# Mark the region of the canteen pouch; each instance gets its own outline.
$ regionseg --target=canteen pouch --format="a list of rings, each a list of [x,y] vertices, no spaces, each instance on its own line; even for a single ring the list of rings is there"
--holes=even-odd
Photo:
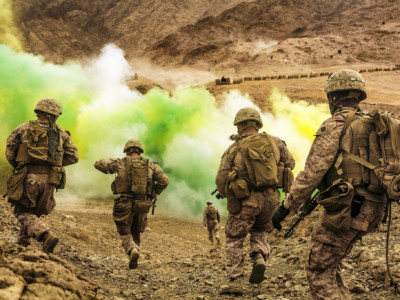
[[[24,185],[28,172],[28,167],[24,166],[26,167],[24,167],[20,169],[16,169],[12,174],[8,175],[7,184],[7,190],[8,202],[14,204],[19,201],[22,197],[24,190]]]
[[[63,189],[65,188],[66,180],[66,175],[64,167],[56,166],[51,166],[49,172],[49,184],[54,186],[58,189]]]
[[[148,200],[135,200],[134,202],[134,206],[133,210],[135,215],[142,214],[147,214],[149,211],[152,205],[152,202]]]
[[[250,193],[247,182],[245,179],[240,178],[236,180],[229,183],[229,188],[237,199],[240,199],[249,197]]]
[[[333,185],[321,193],[317,201],[317,202],[326,209],[323,216],[323,224],[329,229],[337,233],[341,233],[345,232],[349,230],[351,225],[351,219],[352,201],[354,197],[354,190],[353,186],[349,183],[345,182],[340,182]]]
[[[241,201],[237,198],[235,196],[232,191],[228,188],[228,185],[226,185],[225,190],[225,192],[227,200],[227,209],[229,213],[233,215],[238,214],[241,210]]]

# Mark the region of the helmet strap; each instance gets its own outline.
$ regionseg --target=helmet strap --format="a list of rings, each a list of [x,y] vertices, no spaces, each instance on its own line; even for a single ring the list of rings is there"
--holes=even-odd
[[[241,125],[240,132],[239,130],[239,126],[238,129],[238,133],[240,134],[245,130],[251,127],[258,131],[260,128],[259,123],[255,121],[246,121],[238,124],[238,125],[240,124]]]

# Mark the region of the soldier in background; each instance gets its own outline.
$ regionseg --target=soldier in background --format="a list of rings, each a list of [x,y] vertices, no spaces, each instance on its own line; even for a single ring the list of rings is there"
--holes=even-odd
[[[223,154],[216,178],[216,184],[218,191],[222,197],[227,197],[228,209],[229,214],[225,229],[226,239],[226,269],[229,281],[227,285],[222,287],[220,293],[241,294],[243,289],[237,279],[243,276],[244,268],[243,241],[250,232],[250,256],[253,261],[253,268],[249,279],[250,283],[259,283],[263,281],[265,269],[265,260],[270,256],[270,249],[267,239],[267,234],[273,230],[272,216],[280,200],[280,194],[277,188],[278,182],[278,165],[286,168],[293,169],[295,165],[295,161],[282,140],[266,133],[257,133],[263,125],[259,112],[252,108],[243,108],[237,112],[234,122],[239,134],[230,136],[234,142]]]
[[[218,224],[220,221],[220,215],[218,209],[213,206],[211,200],[207,200],[207,206],[204,210],[203,215],[203,224],[208,230],[210,243],[211,242],[213,244],[214,240],[214,236],[217,242],[217,245],[220,245],[220,241],[218,229]]]
[[[323,122],[316,134],[303,171],[299,173],[286,199],[274,214],[273,222],[277,230],[281,228],[280,222],[292,211],[296,211],[302,203],[307,202],[316,188],[322,193],[318,201],[325,208],[313,230],[311,241],[309,256],[306,262],[306,270],[308,282],[313,299],[351,299],[351,295],[342,275],[342,261],[350,252],[354,245],[361,237],[377,228],[384,214],[385,200],[385,191],[380,184],[373,171],[366,168],[360,164],[356,156],[360,155],[370,162],[378,163],[380,157],[377,142],[373,137],[376,133],[374,123],[370,115],[359,109],[359,102],[367,98],[364,79],[358,72],[347,69],[342,69],[331,74],[326,83],[325,89],[327,96],[332,117]]]
[[[24,246],[30,245],[30,241],[32,237],[43,244],[43,251],[51,253],[58,242],[58,238],[51,232],[49,227],[40,220],[40,216],[49,214],[55,208],[54,190],[65,188],[65,171],[63,167],[76,163],[78,159],[78,151],[71,139],[70,135],[56,124],[56,120],[62,113],[62,106],[57,100],[49,98],[43,98],[36,104],[34,111],[37,116],[37,120],[22,124],[15,129],[7,139],[6,154],[7,160],[14,169],[14,173],[10,176],[7,185],[8,200],[15,206],[14,213],[20,224],[20,230],[17,243]],[[12,180],[16,176],[20,176],[19,180]]]
[[[144,150],[139,140],[128,140],[125,145],[123,152],[127,154],[123,159],[113,158],[95,161],[94,167],[105,174],[112,174],[117,173],[117,177],[113,182],[111,187],[114,194],[119,194],[120,196],[114,200],[113,217],[115,223],[122,242],[122,246],[129,257],[129,269],[135,269],[138,265],[140,240],[140,234],[143,233],[147,226],[147,215],[152,205],[152,201],[166,188],[169,183],[169,179],[160,166],[155,162],[151,162],[146,158],[141,156]]]

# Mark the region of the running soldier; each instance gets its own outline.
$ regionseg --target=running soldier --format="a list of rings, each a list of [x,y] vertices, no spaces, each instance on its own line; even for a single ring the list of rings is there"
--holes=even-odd
[[[218,246],[220,245],[220,241],[218,224],[220,221],[220,215],[218,209],[213,206],[211,200],[207,200],[207,206],[204,211],[203,214],[203,226],[207,228],[208,230],[209,235],[209,239],[212,244],[214,243],[214,236],[215,238]]]
[[[313,299],[351,299],[351,295],[342,275],[342,261],[350,252],[357,241],[366,234],[377,228],[384,214],[385,202],[385,191],[373,171],[362,165],[377,164],[380,158],[375,125],[370,115],[359,108],[359,103],[367,97],[364,79],[358,72],[348,69],[342,69],[331,74],[326,83],[325,90],[332,116],[324,122],[318,130],[312,145],[303,171],[299,173],[286,199],[274,214],[273,222],[277,230],[281,228],[280,222],[292,211],[296,211],[300,205],[307,202],[316,188],[321,192],[318,202],[325,208],[313,230],[309,255],[306,261],[306,270],[308,282]],[[361,164],[365,160],[369,161]]]
[[[115,223],[122,242],[122,246],[129,257],[129,269],[135,269],[138,265],[140,240],[140,234],[143,233],[147,226],[147,215],[152,205],[152,201],[166,188],[169,183],[169,179],[160,166],[155,162],[151,162],[146,158],[141,156],[144,150],[139,140],[128,140],[125,145],[123,152],[127,155],[121,159],[113,158],[95,161],[94,167],[105,174],[112,174],[117,173],[117,177],[113,182],[111,187],[114,194],[119,194],[120,196],[114,200],[113,217]]]
[[[267,239],[267,234],[273,230],[272,216],[280,201],[280,194],[277,188],[282,185],[283,177],[278,174],[290,174],[295,165],[295,161],[282,140],[266,133],[257,133],[263,125],[259,112],[252,108],[244,108],[239,110],[235,117],[234,124],[237,128],[239,134],[230,136],[234,142],[223,154],[216,178],[216,185],[220,195],[227,198],[229,214],[225,229],[226,239],[226,268],[229,281],[227,285],[222,287],[221,293],[242,294],[242,288],[237,279],[243,276],[244,268],[243,241],[250,232],[250,256],[253,261],[253,267],[249,282],[254,283],[263,282],[265,269],[265,260],[270,256],[270,249]]]
[[[71,139],[69,132],[63,130],[55,122],[62,113],[62,106],[57,100],[49,98],[43,98],[36,104],[34,111],[37,116],[37,120],[27,122],[17,127],[7,139],[6,158],[14,169],[7,182],[8,201],[15,205],[14,213],[20,224],[20,229],[17,244],[28,246],[32,237],[43,244],[43,251],[48,253],[53,251],[59,240],[46,224],[40,220],[40,216],[49,214],[55,208],[54,189],[64,189],[66,180],[64,167],[78,162],[78,151]]]

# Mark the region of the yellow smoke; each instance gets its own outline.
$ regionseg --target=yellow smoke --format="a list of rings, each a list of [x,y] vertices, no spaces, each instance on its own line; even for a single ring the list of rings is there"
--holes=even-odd
[[[13,14],[12,7],[10,0],[0,0],[0,44],[5,44],[11,46],[15,50],[20,50],[22,49],[20,41],[18,37],[19,31],[17,27],[15,26]]]
[[[271,134],[279,137],[285,141],[289,149],[296,161],[296,165],[295,172],[296,174],[303,169],[308,153],[315,136],[314,135],[320,126],[326,119],[330,117],[329,108],[327,104],[310,104],[305,101],[292,102],[285,94],[277,89],[273,89],[269,99],[272,104],[272,114],[267,113],[263,115],[264,125],[264,130]]]

